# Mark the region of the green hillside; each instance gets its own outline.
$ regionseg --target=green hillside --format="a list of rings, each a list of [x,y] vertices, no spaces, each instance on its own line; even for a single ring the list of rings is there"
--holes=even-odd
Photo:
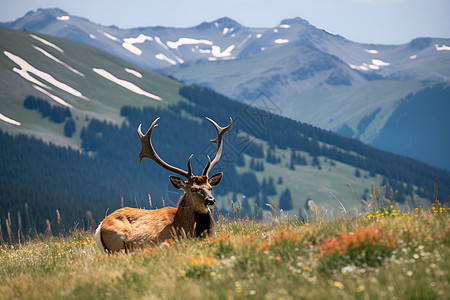
[[[150,106],[157,106],[164,107],[181,99],[178,94],[178,89],[181,84],[166,77],[147,71],[108,54],[80,44],[61,39],[29,32],[0,28],[0,87],[2,91],[0,98],[0,113],[14,120],[21,122],[22,126],[16,126],[0,121],[0,129],[13,133],[21,132],[63,145],[80,146],[79,129],[76,135],[77,139],[67,139],[63,134],[62,126],[58,126],[39,116],[36,112],[23,109],[23,101],[29,95],[46,99],[54,105],[59,105],[37,89],[28,81],[12,70],[19,67],[4,52],[8,52],[24,60],[35,68],[49,75],[80,92],[87,100],[82,99],[60,88],[54,86],[29,71],[31,77],[50,87],[46,91],[74,106],[71,110],[78,129],[87,124],[85,120],[93,118],[119,124],[123,121],[119,113],[122,105],[132,105],[137,107]],[[163,98],[163,101],[158,101],[131,91],[108,80],[94,72],[94,68],[105,70],[117,77],[133,84],[144,90]],[[75,73],[62,64],[55,61],[36,49],[35,46],[43,50],[79,73]],[[142,78],[137,77],[125,70],[131,69],[140,73]],[[44,42],[50,43],[63,51],[62,52]],[[31,36],[39,36],[44,40],[38,40]]]

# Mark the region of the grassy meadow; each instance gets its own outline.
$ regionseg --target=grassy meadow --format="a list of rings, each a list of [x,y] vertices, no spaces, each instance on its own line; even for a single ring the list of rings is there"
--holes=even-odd
[[[105,255],[98,250],[92,232],[74,229],[58,236],[35,237],[19,244],[0,244],[0,299],[200,299],[315,299],[447,299],[450,286],[450,221],[449,210],[437,201],[425,207],[412,207],[404,212],[394,205],[369,205],[368,211],[357,216],[342,215],[331,219],[324,218],[317,207],[306,222],[278,214],[269,221],[259,222],[245,217],[241,219],[220,216],[216,226],[216,235],[207,238],[176,241],[170,240],[155,248],[149,247],[131,254]]]

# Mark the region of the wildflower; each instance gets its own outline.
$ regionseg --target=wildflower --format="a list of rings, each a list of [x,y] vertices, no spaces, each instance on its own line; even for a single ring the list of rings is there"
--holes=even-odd
[[[337,281],[334,281],[333,284],[334,286],[340,289],[343,289],[344,287],[344,286],[341,282]]]
[[[242,284],[239,282],[235,282],[235,289],[236,293],[242,293]]]
[[[365,287],[364,285],[359,285],[356,290],[358,293],[364,292],[366,288]]]
[[[342,273],[346,273],[353,272],[355,269],[355,267],[351,266],[346,266],[342,268],[341,271]]]
[[[273,259],[277,261],[281,261],[281,257],[277,256],[273,257]]]
[[[261,243],[258,245],[258,247],[263,249],[267,251],[268,249],[268,241],[265,241]]]

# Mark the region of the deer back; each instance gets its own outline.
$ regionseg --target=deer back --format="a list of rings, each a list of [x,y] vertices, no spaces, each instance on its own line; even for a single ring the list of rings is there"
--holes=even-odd
[[[167,239],[172,238],[172,225],[178,208],[169,207],[153,210],[138,209],[125,207],[115,211],[106,217],[101,224],[100,231],[101,239],[106,250],[114,252],[124,249],[128,249],[138,247],[144,245],[155,245],[160,243]]]

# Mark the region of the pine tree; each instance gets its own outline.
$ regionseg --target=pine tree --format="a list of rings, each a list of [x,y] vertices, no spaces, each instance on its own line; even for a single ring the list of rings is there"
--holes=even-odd
[[[287,188],[286,188],[281,195],[279,199],[279,208],[285,210],[290,210],[294,208],[293,205],[290,190]]]
[[[274,180],[273,177],[269,176],[267,183],[264,178],[263,182],[263,187],[262,187],[264,192],[265,192],[267,196],[273,196],[277,194],[276,188],[274,184]],[[264,185],[264,183],[265,183],[267,184]]]
[[[277,184],[280,185],[283,183],[283,180],[281,176],[278,178]]]
[[[249,168],[253,170],[255,169],[255,161],[253,157],[250,162],[250,164]]]
[[[259,193],[260,189],[260,185],[257,179],[255,174],[252,172],[245,172],[247,173],[243,173],[240,177],[240,179],[242,186],[243,190],[241,192],[246,195],[244,196],[251,197],[252,197]]]
[[[295,170],[296,157],[295,152],[291,147],[291,152],[289,165],[289,169],[291,170]]]
[[[70,137],[72,137],[76,130],[76,126],[74,121],[71,117],[66,123],[64,127],[64,132],[65,136]]]

